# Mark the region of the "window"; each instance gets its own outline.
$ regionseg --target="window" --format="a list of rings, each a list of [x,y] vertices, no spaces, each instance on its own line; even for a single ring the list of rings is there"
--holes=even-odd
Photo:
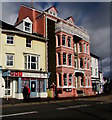
[[[76,52],[76,44],[74,44],[74,52]]]
[[[72,38],[68,37],[68,47],[71,47],[71,39]]]
[[[63,65],[66,65],[66,53],[63,53]]]
[[[72,74],[69,74],[69,86],[72,86]]]
[[[6,54],[6,66],[13,66],[14,64],[14,54]]]
[[[77,89],[77,77],[75,75],[75,86]]]
[[[67,86],[67,74],[65,74],[63,75],[64,81],[64,86]]]
[[[32,44],[32,41],[28,39],[26,39],[26,47],[27,47],[31,48]]]
[[[58,42],[58,46],[60,46],[60,35],[57,36]]]
[[[86,53],[86,44],[84,42],[84,53]]]
[[[72,55],[70,53],[68,56],[68,63],[70,67],[72,64]]]
[[[25,22],[25,31],[30,31],[31,24],[27,22]]]
[[[9,84],[11,84],[10,80],[5,80],[5,95],[10,95],[11,93],[10,94],[11,90],[11,85]]]
[[[59,74],[58,77],[59,82],[59,86],[61,86],[61,74]]]
[[[37,92],[45,92],[44,89],[44,80],[38,80],[37,82]],[[35,88],[36,88],[36,83],[33,84],[35,84]],[[35,89],[35,90],[36,90],[36,89]]]
[[[91,73],[93,76],[93,68],[91,66]]]
[[[39,70],[39,56],[29,55],[25,55],[24,58],[24,65],[25,69],[28,69]]]
[[[83,68],[83,59],[81,57],[80,62],[80,68]]]
[[[91,86],[91,81],[89,76],[89,86]]]
[[[97,77],[97,67],[95,70],[95,74]]]
[[[8,35],[7,36],[7,44],[14,44],[14,36]]]
[[[79,52],[82,52],[82,45],[83,44],[79,43]]]
[[[87,44],[87,53],[89,53],[89,46]]]
[[[58,53],[58,65],[61,65],[60,53]]]
[[[89,59],[87,62],[87,69],[89,69]]]
[[[85,78],[86,82],[86,86],[88,86],[88,82],[87,75]]]
[[[85,63],[85,70],[87,67],[87,63],[85,58],[84,65]]]
[[[77,68],[77,59],[75,59],[75,63],[73,64],[75,64],[75,68]]]
[[[81,86],[85,85],[84,84],[82,76],[81,79]]]
[[[66,46],[66,36],[64,35],[62,35],[62,45],[65,46]]]

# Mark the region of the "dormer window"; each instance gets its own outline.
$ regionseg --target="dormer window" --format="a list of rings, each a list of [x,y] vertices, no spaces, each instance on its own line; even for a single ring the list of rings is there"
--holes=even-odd
[[[31,25],[30,23],[26,22],[25,23],[25,31],[30,31]]]

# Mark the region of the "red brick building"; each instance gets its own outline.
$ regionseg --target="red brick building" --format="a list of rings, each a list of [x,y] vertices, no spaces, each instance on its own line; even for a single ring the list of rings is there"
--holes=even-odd
[[[65,19],[62,19],[58,17],[58,13],[57,9],[53,6],[44,11],[39,11],[35,9],[27,7],[22,5],[19,12],[17,22],[16,20],[15,26],[22,30],[24,26],[25,27],[30,29],[30,25],[31,26],[33,33],[46,37],[46,41],[48,38],[48,42],[46,42],[46,52],[45,50],[46,58],[46,70],[47,70],[52,73],[51,74],[48,84],[50,85],[54,82],[56,83],[58,91],[59,91],[58,97],[69,97],[81,95],[91,95],[93,94],[92,89],[91,77],[90,60],[90,45],[89,36],[86,30],[81,27],[76,26],[73,17],[71,16]],[[28,18],[33,22],[29,24],[28,23],[22,24],[24,20],[24,19]]]

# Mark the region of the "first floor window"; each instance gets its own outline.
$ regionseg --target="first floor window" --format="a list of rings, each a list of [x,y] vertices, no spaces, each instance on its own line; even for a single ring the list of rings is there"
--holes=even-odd
[[[67,74],[65,74],[63,75],[64,81],[64,86],[67,86]]]
[[[14,64],[14,54],[6,54],[6,66],[13,66]]]
[[[71,47],[71,39],[72,38],[68,37],[68,47]]]
[[[85,68],[87,68],[87,65],[86,60],[85,58],[84,65],[85,63]]]
[[[59,86],[61,86],[61,74],[59,74],[58,77],[59,82]]]
[[[78,80],[76,76],[75,77],[75,87],[77,88],[78,83],[77,79]]]
[[[89,69],[89,59],[87,62],[87,69]]]
[[[27,47],[31,48],[32,44],[32,41],[28,39],[26,39],[26,47]]]
[[[79,43],[79,52],[82,52],[82,45],[83,44]]]
[[[69,86],[72,86],[72,74],[69,74]]]
[[[63,53],[63,65],[66,65],[66,53]]]
[[[72,64],[72,55],[70,54],[69,53],[68,58],[69,66],[73,65]]]
[[[39,70],[39,56],[31,55],[25,55],[24,58],[24,65],[25,69]]]
[[[60,46],[60,35],[57,35],[57,41],[58,39],[57,43],[58,41],[58,46]]]
[[[76,49],[76,42],[74,45],[74,52],[78,51]]]

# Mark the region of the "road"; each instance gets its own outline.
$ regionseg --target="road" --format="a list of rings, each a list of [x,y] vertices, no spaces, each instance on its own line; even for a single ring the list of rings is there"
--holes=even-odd
[[[12,120],[19,119],[19,120],[24,118],[25,119],[32,119],[47,118],[71,118],[82,119],[86,118],[87,119],[104,120],[110,120],[112,115],[112,99],[107,97],[101,97],[96,98],[91,98],[72,100],[57,101],[57,102],[44,103],[38,104],[34,103],[30,104],[30,103],[25,105],[21,105],[11,106],[3,107],[2,112],[2,116],[1,114],[0,118],[7,120],[11,119]]]

